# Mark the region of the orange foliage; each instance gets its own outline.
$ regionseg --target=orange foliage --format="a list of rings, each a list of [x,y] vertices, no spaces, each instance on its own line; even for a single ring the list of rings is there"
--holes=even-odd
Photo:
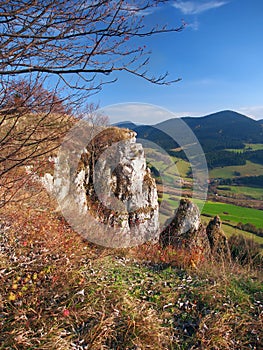
[[[205,260],[205,257],[202,251],[197,249],[191,251],[184,248],[175,247],[171,246],[167,246],[166,248],[162,248],[159,243],[153,244],[147,243],[143,245],[132,249],[131,248],[130,254],[137,259],[154,263],[167,264],[178,267],[190,267],[190,266],[195,268]]]

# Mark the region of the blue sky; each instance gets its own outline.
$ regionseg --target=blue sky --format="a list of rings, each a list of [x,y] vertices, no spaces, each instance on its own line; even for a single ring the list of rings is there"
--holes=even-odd
[[[154,24],[160,22],[173,26],[181,24],[181,20],[185,21],[188,25],[182,32],[157,36],[146,40],[146,46],[152,50],[152,56],[149,68],[150,73],[156,74],[169,71],[171,79],[181,77],[182,81],[171,86],[155,86],[141,79],[122,74],[118,76],[119,80],[115,83],[104,87],[103,91],[91,98],[95,102],[99,102],[101,107],[117,103],[134,102],[152,104],[165,108],[179,116],[199,116],[226,109],[234,110],[257,119],[263,119],[263,0],[201,0],[185,1],[170,1],[168,5],[157,8],[154,12],[146,16],[146,22]],[[141,120],[150,124],[159,120]]]

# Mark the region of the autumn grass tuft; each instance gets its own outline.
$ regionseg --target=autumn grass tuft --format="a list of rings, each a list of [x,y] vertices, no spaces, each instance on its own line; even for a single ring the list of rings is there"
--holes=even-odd
[[[90,244],[72,230],[56,209],[52,200],[43,192],[37,197],[30,197],[19,205],[9,204],[0,212],[0,321],[1,325],[0,342],[0,349],[20,350],[37,349],[71,350],[82,349],[100,350],[105,349],[128,350],[137,349],[238,349],[259,349],[263,347],[262,321],[263,303],[262,271],[256,266],[242,265],[237,262],[210,262],[200,252],[190,253],[169,247],[164,250],[157,244],[148,244],[129,249],[107,249]]]

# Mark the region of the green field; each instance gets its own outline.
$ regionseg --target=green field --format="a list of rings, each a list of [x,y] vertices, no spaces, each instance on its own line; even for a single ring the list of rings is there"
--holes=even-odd
[[[253,224],[258,228],[263,228],[263,211],[255,209],[248,208],[237,206],[230,204],[207,201],[204,206],[202,212],[201,219],[202,217],[202,222],[208,224],[211,218],[217,215],[219,215],[223,223],[222,227],[225,233],[229,236],[233,234],[241,234],[249,238],[253,238],[257,243],[263,244],[263,237],[256,236],[255,234],[240,230],[234,227],[239,222],[245,223],[249,223]],[[174,210],[178,207],[180,198],[176,196],[171,195],[164,193],[163,198],[166,203],[160,213],[160,221],[162,225],[167,219],[173,217]],[[198,199],[193,201],[197,204],[201,204]]]
[[[230,196],[234,194],[235,195],[242,195],[248,198],[259,200],[263,200],[263,189],[261,188],[252,187],[240,186],[218,186],[217,189],[219,195]]]
[[[263,144],[248,144],[250,143],[244,145],[247,147],[245,147],[245,151],[250,150],[256,151],[257,150],[263,150]]]
[[[247,143],[246,145],[245,143],[245,148],[243,149],[226,149],[227,151],[238,152],[253,151],[262,150],[263,148],[263,144],[253,144]]]
[[[255,209],[241,207],[230,204],[215,202],[207,201],[204,206],[203,211],[202,209],[202,214],[213,215],[211,216],[219,215],[223,221],[225,221],[235,225],[240,222],[244,223],[250,223],[254,225],[258,228],[263,228],[263,211]]]
[[[206,201],[202,210],[202,215],[212,216],[219,215],[222,221],[235,225],[240,222],[244,223],[250,223],[254,225],[258,228],[263,228],[263,211],[256,209],[243,207],[225,203],[218,202]],[[163,198],[167,203],[167,207],[169,206],[172,213],[178,206],[180,198],[176,196],[171,195],[164,193]],[[199,205],[199,199],[194,200],[192,201]]]
[[[246,165],[234,166],[230,166],[219,168],[212,169],[210,172],[210,178],[232,178],[235,176],[235,172],[236,172],[240,173],[240,176],[256,176],[263,175],[263,165],[253,163],[247,160]]]

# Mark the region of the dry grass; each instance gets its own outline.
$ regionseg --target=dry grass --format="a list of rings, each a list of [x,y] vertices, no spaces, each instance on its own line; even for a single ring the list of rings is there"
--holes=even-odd
[[[263,291],[261,271],[235,264],[207,262],[197,251],[195,255],[167,247],[164,251],[157,245],[146,244],[137,248],[112,250],[99,247],[86,242],[68,226],[65,221],[55,209],[55,204],[43,191],[37,196],[30,196],[19,205],[10,204],[0,211],[0,275],[1,279],[0,292],[0,320],[1,326],[0,349],[48,349],[60,350],[88,349],[97,350],[106,349],[127,350],[138,349],[259,349],[263,347],[262,340]],[[25,195],[35,190],[33,182],[31,187],[24,188]]]

